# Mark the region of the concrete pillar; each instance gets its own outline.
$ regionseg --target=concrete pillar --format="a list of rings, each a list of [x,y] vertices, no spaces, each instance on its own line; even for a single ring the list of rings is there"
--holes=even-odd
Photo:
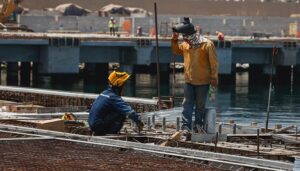
[[[286,85],[290,85],[291,83],[291,66],[277,66],[276,69],[276,73],[274,81],[274,84]]]
[[[39,72],[41,73],[48,74],[78,74],[79,72],[79,68],[78,66],[80,62],[80,48],[77,46],[71,46],[65,43],[67,42],[64,38],[60,38],[58,39],[54,39],[57,41],[55,41],[51,39],[53,41],[53,45],[52,46],[48,46],[42,47],[40,49]],[[62,43],[60,44],[55,44],[54,46],[54,42],[60,42]]]
[[[23,62],[21,63],[20,72],[20,85],[22,86],[29,87],[30,85],[30,81],[31,67],[30,62]]]
[[[7,85],[11,85],[18,86],[18,79],[19,79],[18,75],[19,65],[18,67],[18,62],[7,62],[7,76],[6,81],[7,79]]]

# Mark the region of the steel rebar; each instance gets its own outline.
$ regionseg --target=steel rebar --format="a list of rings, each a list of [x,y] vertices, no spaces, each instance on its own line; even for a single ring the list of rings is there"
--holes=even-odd
[[[157,5],[155,1],[154,5],[155,19],[155,27],[156,47],[155,45],[156,49],[156,60],[157,66],[156,64],[157,68],[157,90],[158,106],[159,111],[161,107],[160,106],[161,104],[160,103],[161,99],[160,94],[160,61],[159,57],[158,38],[158,32],[157,15]]]

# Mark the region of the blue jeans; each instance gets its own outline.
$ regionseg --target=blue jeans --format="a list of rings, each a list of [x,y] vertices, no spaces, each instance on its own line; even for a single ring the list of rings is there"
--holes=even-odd
[[[182,121],[182,125],[181,130],[187,129],[192,130],[192,118],[193,112],[195,111],[195,121],[195,125],[197,125],[201,127],[203,127],[203,122],[205,111],[205,106],[207,95],[209,89],[209,85],[194,85],[187,83],[185,83],[184,88],[184,99],[183,104]],[[193,109],[195,105],[195,110]]]

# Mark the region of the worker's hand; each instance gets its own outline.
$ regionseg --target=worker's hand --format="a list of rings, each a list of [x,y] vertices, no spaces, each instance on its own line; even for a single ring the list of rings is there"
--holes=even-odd
[[[137,125],[138,130],[139,132],[143,130],[144,126],[144,124],[141,120]]]
[[[218,85],[218,80],[216,79],[212,79],[211,78],[210,83],[211,86],[216,88]]]
[[[172,39],[174,40],[178,40],[179,34],[180,33],[173,32]]]

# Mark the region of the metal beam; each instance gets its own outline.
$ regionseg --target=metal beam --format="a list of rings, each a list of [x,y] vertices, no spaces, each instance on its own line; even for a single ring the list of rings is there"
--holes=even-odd
[[[76,93],[72,92],[58,91],[41,89],[31,88],[26,88],[7,86],[0,86],[0,90],[3,91],[21,92],[28,93],[33,93],[49,95],[61,96],[72,97],[83,98],[87,98],[96,99],[98,95],[98,94],[85,93],[81,93],[77,92]],[[122,97],[125,101],[130,103],[130,102],[147,104],[151,104],[155,105],[157,104],[157,100],[151,99],[141,98],[123,97]]]

